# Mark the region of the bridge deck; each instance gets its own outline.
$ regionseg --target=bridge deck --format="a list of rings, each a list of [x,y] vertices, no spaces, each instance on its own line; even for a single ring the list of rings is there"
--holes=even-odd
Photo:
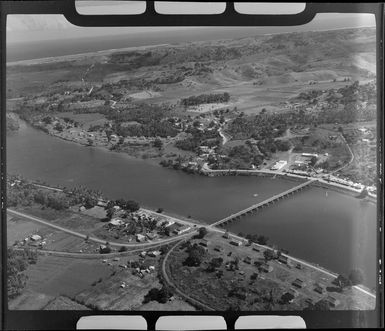
[[[210,225],[213,226],[211,227],[217,226],[228,221],[260,207],[267,204],[279,199],[293,192],[295,192],[309,185],[313,182],[315,181],[315,179],[311,179],[301,184],[290,189],[273,196],[263,201],[253,205],[240,211],[236,213],[226,217]]]

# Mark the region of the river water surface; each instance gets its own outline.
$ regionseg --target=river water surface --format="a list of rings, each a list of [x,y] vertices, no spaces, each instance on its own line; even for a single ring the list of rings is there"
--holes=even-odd
[[[82,184],[95,189],[100,189],[107,198],[123,198],[136,200],[145,206],[155,208],[162,207],[165,211],[201,220],[210,223],[299,184],[298,181],[260,177],[209,177],[186,174],[182,172],[163,168],[146,161],[131,158],[125,155],[92,147],[86,147],[58,139],[26,126],[17,132],[7,135],[7,170],[9,174],[19,174],[28,179],[35,180],[42,180],[48,184],[69,187]],[[376,206],[372,203],[366,202],[347,195],[318,188],[310,188],[277,203],[255,214],[243,218],[239,222],[231,224],[229,228],[232,232],[256,233],[268,236],[271,243],[288,250],[291,255],[319,264],[324,267],[338,273],[347,273],[356,266],[364,271],[366,278],[365,284],[371,287],[375,286],[376,236]]]

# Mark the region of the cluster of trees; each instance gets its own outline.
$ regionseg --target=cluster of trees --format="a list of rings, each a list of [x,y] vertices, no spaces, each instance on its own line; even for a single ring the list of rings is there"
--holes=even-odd
[[[341,291],[345,288],[348,287],[357,285],[361,284],[364,280],[364,276],[362,270],[358,269],[355,269],[351,270],[348,276],[341,274],[332,282],[339,287]]]
[[[19,205],[24,206],[31,206],[34,202],[45,207],[57,210],[63,210],[68,208],[73,205],[81,204],[88,208],[94,207],[97,203],[101,196],[101,192],[88,189],[88,188],[81,186],[76,187],[70,190],[65,188],[63,192],[53,191],[46,189],[37,187],[23,180],[17,185],[8,185],[7,200],[7,205],[11,207],[15,207]]]
[[[14,298],[20,294],[25,286],[26,285],[27,277],[23,272],[26,270],[29,264],[35,264],[37,261],[37,252],[26,248],[23,250],[15,250],[11,248],[8,248],[7,253],[7,283],[8,299]]]
[[[75,205],[80,204],[84,205],[87,209],[91,208],[97,205],[99,199],[101,199],[102,195],[101,191],[97,190],[93,190],[83,186],[78,186],[70,190],[67,190],[66,188],[65,192],[68,196],[70,205]]]
[[[169,300],[172,295],[172,292],[166,287],[164,286],[160,289],[156,288],[152,288],[145,296],[143,302],[144,304],[149,302],[152,301],[156,301],[160,303],[165,303]]]
[[[257,243],[261,245],[267,245],[269,238],[265,236],[256,234],[247,234],[245,238],[252,242]]]
[[[132,136],[159,137],[166,137],[170,136],[173,137],[177,135],[179,131],[175,126],[173,120],[168,118],[169,111],[163,107],[155,106],[154,105],[140,104],[135,107],[123,111],[119,111],[111,109],[104,110],[103,112],[107,119],[113,121],[112,131],[118,135],[123,137]],[[125,122],[135,122],[131,125],[124,125]]]
[[[43,206],[57,210],[63,210],[69,207],[70,205],[68,197],[64,194],[59,192],[51,192],[44,190],[37,189],[31,185],[27,187],[22,187],[12,188],[8,190],[7,195],[7,204],[9,207],[24,206],[30,206],[34,203],[40,204]]]
[[[127,200],[120,198],[122,199],[114,200],[110,200],[107,204],[106,208],[107,212],[107,217],[111,218],[113,216],[114,212],[114,206],[118,206],[122,209],[128,212],[135,212],[139,210],[140,209],[140,205],[137,201],[131,200]]]
[[[222,94],[203,94],[196,96],[191,96],[187,98],[185,98],[181,100],[181,104],[186,107],[190,106],[201,105],[199,104],[218,103],[224,103],[229,101],[230,97],[229,93],[225,92]]]
[[[184,265],[191,266],[199,266],[202,262],[203,258],[205,257],[206,253],[205,249],[201,246],[195,243],[192,246],[190,242],[190,245],[188,245],[187,250],[188,256],[184,262]]]
[[[207,130],[203,131],[197,129],[193,127],[194,128],[190,128],[185,132],[190,134],[190,137],[184,139],[178,140],[175,144],[176,147],[182,150],[195,152],[199,146],[203,146],[202,145],[210,147],[219,146],[221,143],[222,139],[216,130],[208,131]]]

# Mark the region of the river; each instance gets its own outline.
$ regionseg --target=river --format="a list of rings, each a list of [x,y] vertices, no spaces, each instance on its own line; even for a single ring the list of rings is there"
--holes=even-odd
[[[297,181],[279,178],[231,176],[223,177],[209,177],[186,174],[182,172],[164,168],[147,161],[135,159],[123,154],[92,147],[86,147],[62,140],[45,134],[28,126],[23,126],[18,133],[7,134],[7,170],[9,174],[19,174],[28,179],[41,180],[49,184],[69,187],[80,184],[95,189],[99,189],[109,198],[121,198],[138,200],[143,206],[154,208],[162,207],[166,212],[194,218],[210,223],[292,187],[298,185]],[[271,243],[288,250],[294,256],[316,263],[335,272],[346,273],[354,267],[360,267],[365,273],[366,279],[365,284],[371,287],[375,286],[376,234],[376,209],[374,204],[362,201],[350,196],[331,191],[326,195],[324,189],[310,188],[253,215],[245,217],[230,226],[232,232],[256,233],[268,236]]]

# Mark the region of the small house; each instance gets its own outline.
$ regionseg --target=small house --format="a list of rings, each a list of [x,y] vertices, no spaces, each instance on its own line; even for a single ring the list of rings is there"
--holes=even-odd
[[[280,255],[278,259],[278,261],[284,264],[288,264],[288,257],[283,255]]]
[[[162,254],[161,253],[159,250],[154,250],[156,251],[152,251],[148,253],[148,256],[152,257],[156,257]]]
[[[174,230],[174,234],[175,232],[178,236],[179,235],[186,232],[191,229],[191,227],[186,225],[184,226],[183,226]]]
[[[230,236],[228,232],[225,232],[223,236],[223,238],[228,239],[230,238]]]
[[[314,291],[320,294],[323,294],[324,292],[324,287],[318,283],[316,283],[314,289]]]
[[[257,252],[261,252],[260,251],[259,247],[255,246],[254,245],[252,249]]]
[[[146,251],[142,251],[139,255],[141,256],[139,257],[144,257],[148,254],[147,253]]]
[[[43,238],[39,235],[36,234],[32,235],[31,234],[30,239],[33,241],[38,241],[42,239]]]
[[[232,239],[230,243],[231,244],[235,246],[241,246],[242,244],[242,242],[238,240]]]
[[[300,279],[298,278],[291,284],[299,288],[302,288],[304,284],[304,282]]]
[[[85,206],[80,206],[79,209],[80,212],[84,212],[86,210]]]
[[[147,239],[146,238],[144,235],[140,234],[136,234],[136,240],[139,242],[143,242]]]
[[[222,248],[219,246],[215,246],[214,249],[215,251],[220,252],[222,251]]]
[[[108,224],[111,226],[115,227],[116,226],[120,226],[124,224],[124,221],[118,218],[113,218]]]
[[[304,269],[303,268],[302,264],[298,263],[296,264],[296,268],[302,270],[300,269]]]
[[[297,297],[298,295],[298,293],[295,289],[291,288],[286,292],[288,293],[294,297]]]
[[[262,272],[268,273],[272,271],[273,271],[273,267],[270,265],[266,263],[264,263],[259,267]]]
[[[199,243],[200,245],[204,247],[208,247],[209,241],[206,239],[202,239]]]
[[[250,264],[251,264],[252,261],[250,257],[248,255],[244,260],[245,263]]]
[[[335,307],[339,304],[339,300],[338,300],[334,297],[330,295],[329,295],[326,300],[327,300],[327,302],[331,305],[329,306]]]
[[[157,238],[158,236],[158,234],[156,233],[150,232],[152,233],[147,233],[146,235],[149,240],[153,240]]]

